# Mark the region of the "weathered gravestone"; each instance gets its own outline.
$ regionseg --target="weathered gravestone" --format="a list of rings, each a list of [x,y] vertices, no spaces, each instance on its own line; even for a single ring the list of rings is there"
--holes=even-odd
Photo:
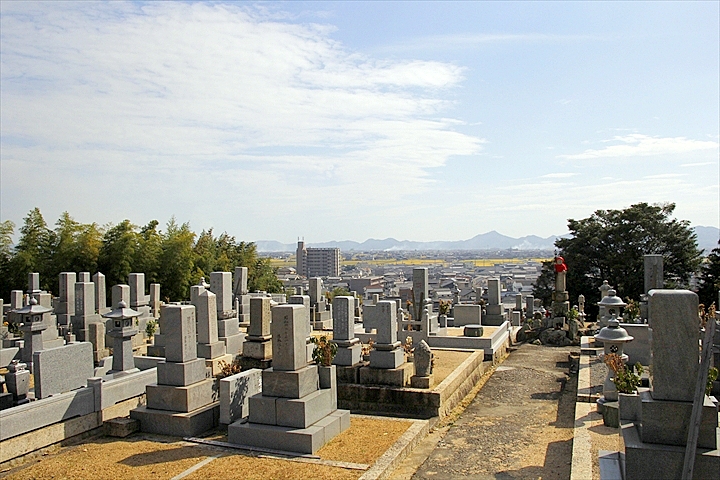
[[[276,306],[272,310],[273,367],[262,372],[262,394],[249,397],[249,423],[236,422],[228,427],[228,441],[235,444],[312,454],[342,431],[349,427],[349,411],[337,409],[337,396],[334,366],[321,368],[323,373],[319,374],[317,365],[308,365],[306,351],[306,313],[302,304]]]

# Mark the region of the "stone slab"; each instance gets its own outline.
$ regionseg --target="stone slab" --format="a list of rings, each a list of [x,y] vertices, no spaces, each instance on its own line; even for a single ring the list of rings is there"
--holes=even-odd
[[[424,389],[428,389],[434,387],[434,380],[432,375],[426,377],[414,375],[410,379],[410,386],[413,388]]]
[[[219,374],[222,370],[224,364],[230,365],[234,361],[234,357],[230,354],[227,354],[211,359],[205,359],[205,365],[208,372],[210,376],[215,376]]]
[[[209,344],[197,343],[197,356],[206,359],[213,359],[225,355],[226,351],[225,341],[217,341]]]
[[[219,420],[220,424],[228,425],[238,420],[249,417],[249,398],[253,396],[261,393],[263,384],[262,377],[262,370],[258,369],[250,369],[228,377],[220,379],[219,385],[220,403],[220,416]]]
[[[413,367],[411,363],[405,363],[399,367],[392,369],[382,369],[367,367],[360,367],[359,374],[360,384],[366,385],[384,385],[402,387],[409,385],[410,378],[413,374]]]
[[[179,412],[189,412],[205,406],[219,400],[218,389],[215,379],[209,378],[197,383],[186,386],[175,386],[151,384],[146,387],[147,406],[151,409],[164,410]]]
[[[272,310],[272,321],[271,330],[272,334],[273,366],[274,370],[281,370],[292,371],[297,370],[307,365],[307,350],[306,346],[307,328],[307,322],[304,305],[289,304],[276,306]]]
[[[249,422],[256,424],[277,425],[276,406],[277,397],[263,396],[261,393],[250,397],[248,401],[249,407]]]
[[[238,333],[238,334],[225,337],[220,337],[219,340],[225,342],[226,353],[230,354],[234,356],[243,355],[244,350],[246,335],[245,333]]]
[[[140,430],[140,424],[139,420],[130,418],[115,418],[104,422],[104,433],[106,436],[124,438]]]
[[[160,328],[164,337],[165,345],[165,356],[168,362],[186,362],[197,358],[196,335],[195,307],[190,305],[167,305],[162,308],[160,320]]]
[[[184,386],[190,385],[205,380],[206,376],[206,367],[204,359],[200,358],[181,363],[173,362],[168,362],[162,361],[157,363],[157,385]]]
[[[217,426],[219,414],[219,402],[215,402],[193,411],[185,413],[151,409],[145,406],[142,406],[130,411],[130,418],[139,420],[142,432],[183,437],[192,436],[196,436]]]
[[[362,361],[362,345],[358,344],[348,347],[339,347],[336,355],[333,361],[333,365],[346,366],[350,366],[358,364]]]
[[[454,326],[462,326],[472,324],[480,325],[482,316],[482,305],[466,304],[458,304],[453,307],[454,315]]]
[[[217,321],[218,327],[217,332],[218,338],[231,336],[240,333],[239,324],[237,318],[230,318]]]
[[[648,443],[685,446],[687,438],[693,404],[689,402],[659,401],[655,400],[648,395],[644,395],[642,403],[642,420],[641,437],[643,442]],[[717,408],[707,396],[705,396],[701,417],[700,427],[697,446],[702,448],[717,449],[716,432],[718,424]]]
[[[38,351],[33,354],[33,367],[35,395],[38,399],[84,387],[87,385],[87,379],[94,376],[93,345],[88,342],[76,342],[61,347]]]
[[[277,425],[282,426],[300,428],[307,428],[322,418],[332,412],[332,400],[333,392],[329,389],[322,389],[316,391],[301,398],[293,399],[281,398],[277,398],[276,403],[276,421]]]
[[[674,446],[645,443],[641,441],[637,427],[631,422],[621,424],[621,433],[625,448],[625,479],[636,479],[671,480],[682,478],[685,450],[685,446]],[[720,472],[720,450],[713,450],[697,448],[693,471],[693,478],[702,479],[717,479]]]
[[[261,360],[267,360],[272,359],[272,341],[260,342],[255,342],[247,341],[243,346],[243,357],[251,358]]]
[[[262,374],[263,395],[276,397],[291,398],[301,398],[313,392],[317,391],[319,387],[318,368],[316,365],[309,365],[300,369],[293,371],[277,371],[272,368],[263,371]]]
[[[654,399],[692,402],[699,368],[699,358],[698,297],[695,293],[685,290],[651,290],[649,294],[649,323],[652,333],[651,349],[652,355],[652,395]]]
[[[389,351],[371,350],[370,355],[370,367],[377,369],[395,369],[401,366],[405,361],[404,351],[400,348]]]

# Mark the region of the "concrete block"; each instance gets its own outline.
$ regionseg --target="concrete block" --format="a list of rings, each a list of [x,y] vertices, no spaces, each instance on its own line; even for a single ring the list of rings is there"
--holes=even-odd
[[[258,424],[277,425],[276,406],[277,397],[270,397],[259,394],[250,397],[248,401],[249,407],[249,422]]]
[[[358,344],[348,347],[339,347],[336,355],[333,360],[333,364],[338,365],[346,366],[350,366],[358,364],[362,359],[362,345]]]
[[[378,369],[396,369],[405,362],[404,352],[401,348],[389,351],[371,350],[370,355],[370,367]]]
[[[333,365],[331,366],[319,366],[318,369],[320,389],[329,389],[331,392],[331,411],[337,410],[337,377],[336,373],[337,367]]]
[[[642,400],[642,419],[641,438],[644,443],[649,443],[682,446],[686,445],[688,431],[693,404],[689,402],[657,401],[647,395]],[[717,408],[707,396],[705,396],[702,412],[697,446],[702,448],[717,449],[716,431],[718,424]]]
[[[244,351],[246,333],[239,333],[234,335],[225,337],[220,337],[219,340],[224,342],[226,349],[226,353],[233,355],[233,356],[242,355]]]
[[[472,324],[481,324],[482,310],[482,305],[466,304],[458,304],[453,307],[454,315],[454,326],[462,326]]]
[[[413,388],[424,389],[428,389],[434,387],[434,380],[432,375],[426,377],[414,375],[410,379],[410,386]]]
[[[292,398],[301,398],[319,389],[318,367],[315,365],[309,365],[300,369],[293,371],[278,371],[271,368],[263,371],[262,374],[263,395],[275,397]]]
[[[325,443],[325,429],[320,426],[312,426],[305,429],[248,423],[242,424],[236,422],[228,427],[228,441],[235,444],[293,452],[312,454],[318,451]]]
[[[209,344],[199,343],[197,345],[197,356],[206,359],[213,359],[226,354],[225,341],[218,341]]]
[[[384,385],[402,387],[409,385],[410,378],[413,374],[413,367],[411,363],[403,363],[400,367],[393,369],[383,369],[367,367],[361,367],[359,372],[360,384],[377,385]]]
[[[246,342],[243,346],[243,357],[254,358],[260,360],[268,360],[272,358],[272,342]]]
[[[277,425],[298,428],[306,428],[312,425],[319,420],[332,412],[332,392],[328,389],[319,390],[299,399],[292,399],[278,398],[276,402],[276,407]]]
[[[200,358],[182,363],[160,361],[157,364],[157,385],[186,386],[205,380],[206,376],[206,367],[204,359]]]
[[[176,412],[189,412],[217,401],[219,396],[215,379],[210,378],[200,382],[186,386],[174,386],[153,384],[146,387],[147,406],[151,409],[175,411]]]
[[[140,424],[139,420],[130,418],[124,418],[115,418],[104,422],[104,432],[106,436],[124,438],[140,430]]]
[[[87,385],[87,379],[94,376],[93,345],[88,342],[78,342],[55,348],[38,351],[33,354],[33,366],[35,395],[38,399],[84,387]]]
[[[258,369],[252,369],[221,379],[219,383],[220,403],[220,424],[228,425],[236,421],[249,416],[249,398],[262,392],[262,370]]]
[[[175,412],[151,409],[145,406],[138,407],[130,412],[130,417],[139,420],[142,432],[184,437],[191,436],[196,436],[217,426],[219,414],[219,402],[215,402],[191,412]]]
[[[228,337],[240,333],[238,319],[234,318],[230,318],[217,321],[218,328],[217,330],[218,338],[223,337]]]

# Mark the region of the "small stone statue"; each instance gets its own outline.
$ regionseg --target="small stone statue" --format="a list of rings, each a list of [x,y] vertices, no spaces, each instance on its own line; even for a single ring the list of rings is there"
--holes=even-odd
[[[428,377],[432,372],[432,353],[430,348],[424,340],[421,340],[414,350],[414,359],[413,361],[415,369],[415,375],[419,377]]]

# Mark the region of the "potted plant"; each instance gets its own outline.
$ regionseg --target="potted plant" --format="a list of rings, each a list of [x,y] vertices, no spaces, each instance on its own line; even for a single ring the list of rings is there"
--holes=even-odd
[[[362,355],[363,361],[369,361],[369,359],[370,353],[373,348],[375,341],[371,338],[370,337],[367,344],[362,344]]]
[[[439,305],[439,316],[438,320],[441,328],[447,326],[447,316],[450,312],[450,310],[452,305],[452,301],[448,300],[446,301],[440,300]]]
[[[322,389],[332,388],[334,383],[336,366],[331,364],[337,352],[338,347],[336,343],[331,341],[324,335],[319,337],[311,337],[311,342],[316,345],[311,356],[318,366],[319,384]]]
[[[622,420],[640,421],[642,405],[640,396],[637,390],[640,384],[643,371],[643,367],[640,363],[636,363],[635,366],[626,366],[619,355],[611,353],[605,356],[605,362],[614,373],[613,382],[618,392],[619,414]]]

